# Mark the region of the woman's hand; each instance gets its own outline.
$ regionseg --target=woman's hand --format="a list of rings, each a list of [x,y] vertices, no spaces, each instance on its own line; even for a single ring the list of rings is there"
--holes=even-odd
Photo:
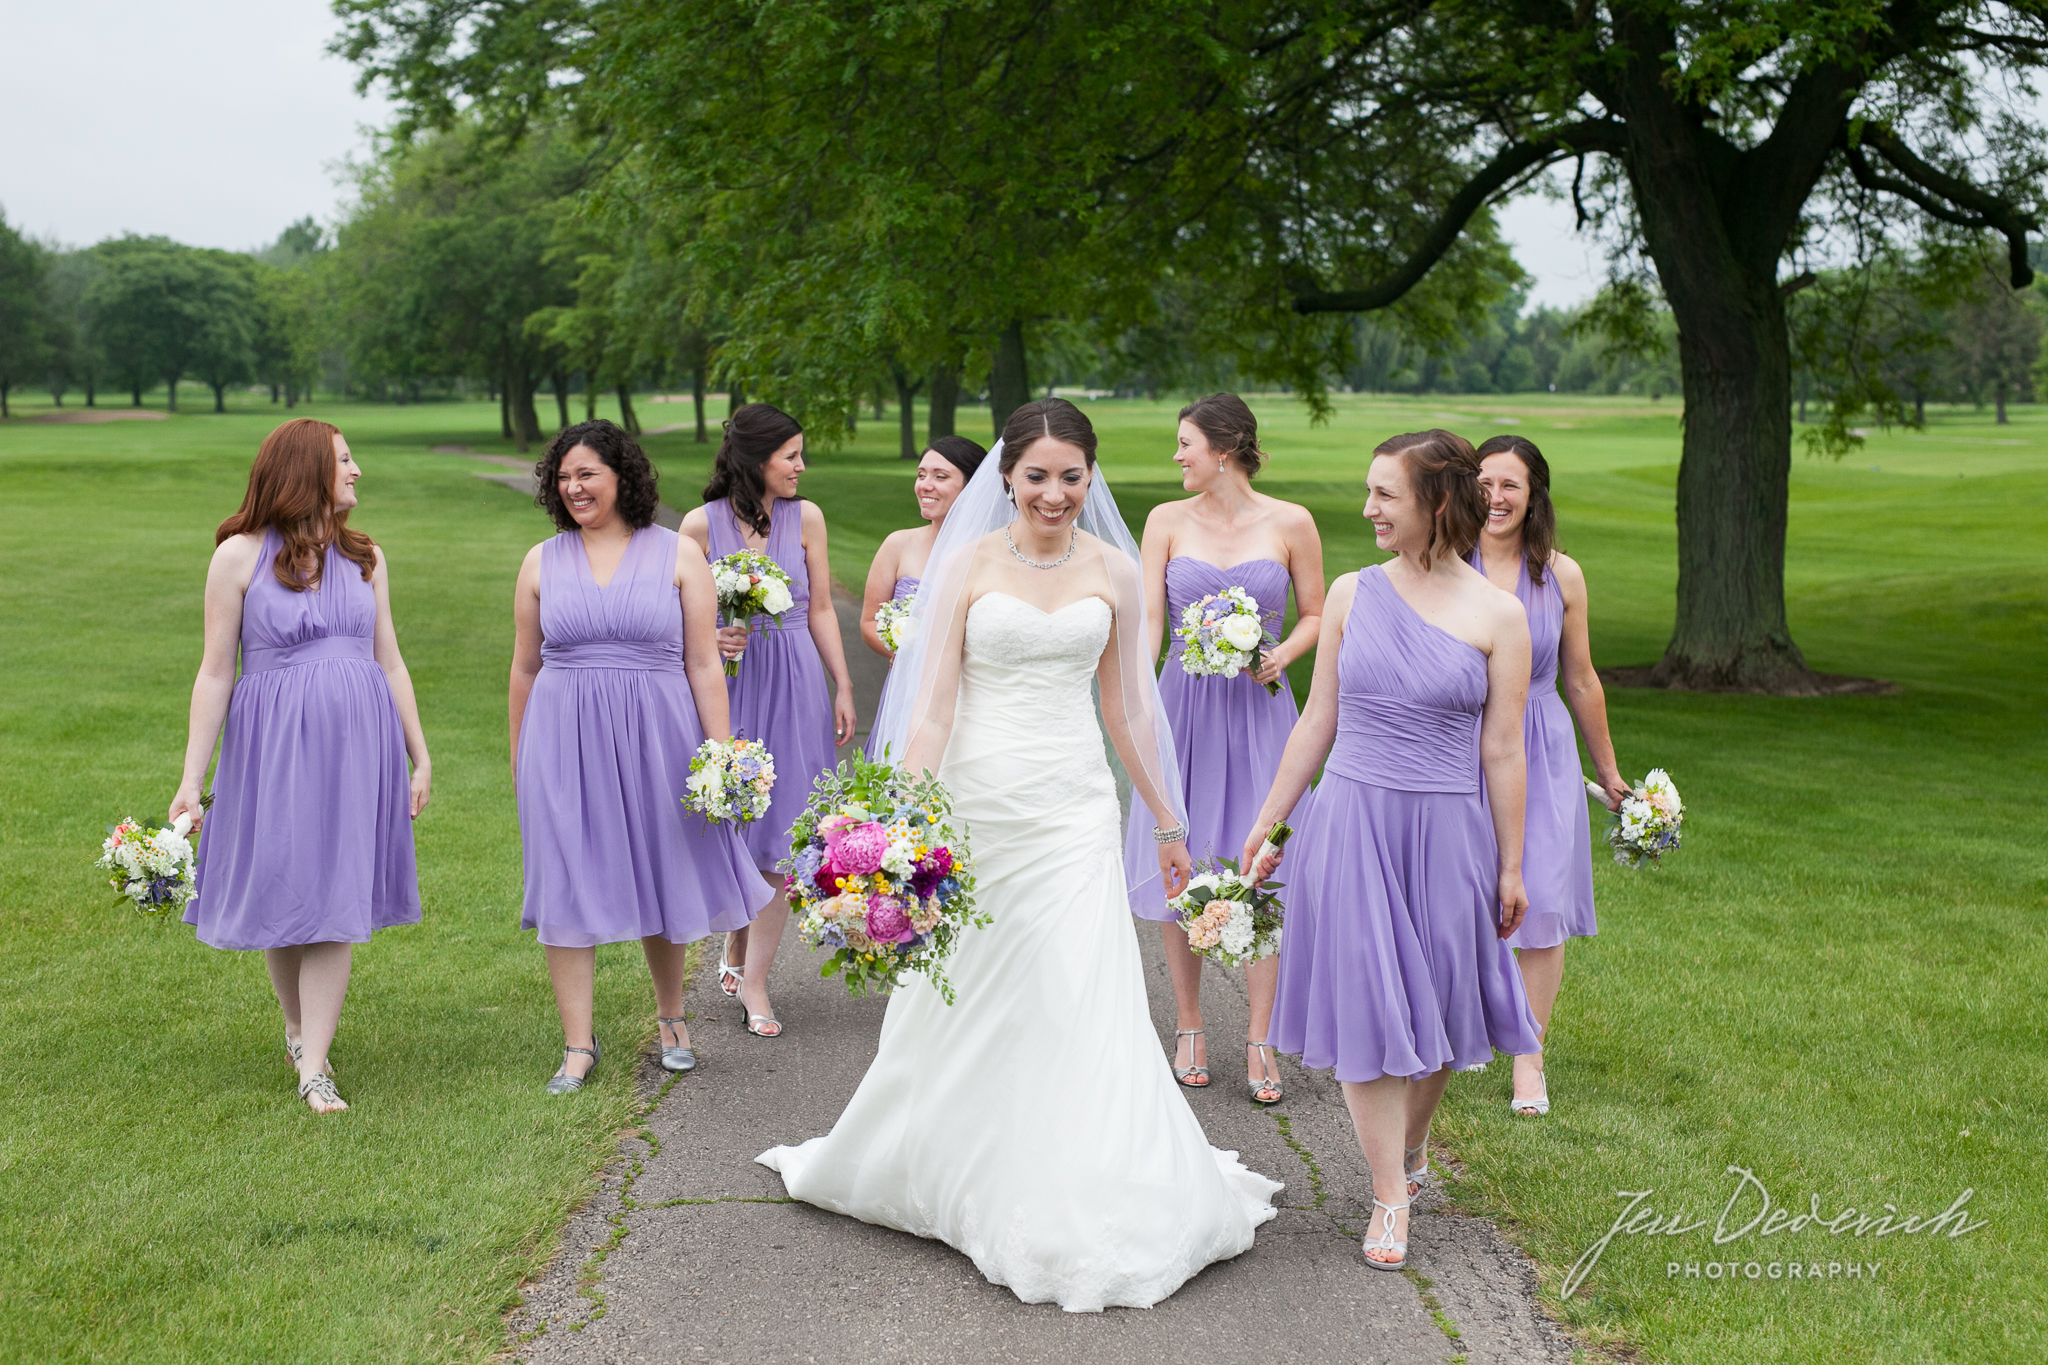
[[[1262,652],[1258,668],[1253,672],[1254,679],[1262,685],[1271,686],[1277,683],[1284,683],[1286,665],[1291,660],[1284,660],[1279,657],[1279,652],[1285,646],[1277,646],[1272,649]]]
[[[1192,879],[1192,861],[1184,838],[1158,846],[1158,856],[1165,896],[1169,900],[1181,894]]]
[[[1504,939],[1510,937],[1521,924],[1528,910],[1528,900],[1520,870],[1504,870],[1499,874],[1498,883],[1500,914],[1497,937]]]
[[[205,817],[197,784],[185,783],[179,787],[168,809],[166,820],[170,824],[174,824],[180,815],[189,815],[192,822],[189,837],[196,838]]]
[[[750,629],[745,623],[732,625],[722,626],[717,631],[719,654],[726,659],[735,659],[741,657],[745,649]]]
[[[425,760],[414,765],[410,780],[409,816],[415,820],[430,801],[431,777],[431,760]]]
[[[855,732],[857,721],[855,705],[850,687],[836,690],[833,708],[836,745],[844,745],[851,740]]]
[[[1284,855],[1284,848],[1277,849],[1265,859],[1257,861],[1259,851],[1264,845],[1275,821],[1260,820],[1242,850],[1239,867],[1244,869],[1255,885],[1269,878],[1278,867]]]
[[[1619,811],[1623,798],[1631,794],[1632,789],[1616,770],[1601,774],[1600,785],[1605,791],[1607,809],[1611,812]]]

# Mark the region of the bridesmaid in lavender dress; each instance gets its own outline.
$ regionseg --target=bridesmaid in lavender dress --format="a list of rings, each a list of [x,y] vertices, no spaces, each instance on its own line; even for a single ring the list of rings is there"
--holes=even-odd
[[[765,986],[789,915],[782,877],[773,867],[789,853],[789,830],[808,801],[815,776],[835,763],[835,746],[851,740],[856,725],[852,688],[831,594],[826,525],[821,509],[797,496],[804,465],[802,428],[792,417],[765,403],[743,405],[727,422],[703,505],[685,515],[680,530],[711,560],[745,549],[768,554],[789,574],[795,604],[776,628],[722,627],[718,636],[723,656],[742,658],[739,674],[728,681],[734,734],[764,742],[776,764],[776,784],[768,813],[744,828],[743,839],[774,896],[751,926],[729,933],[720,972],[720,989],[741,999],[747,1032],[763,1038],[781,1034]]]
[[[915,472],[914,491],[920,513],[928,524],[892,532],[878,549],[865,585],[861,621],[862,639],[872,651],[893,661],[894,654],[877,632],[874,615],[885,601],[914,597],[926,562],[948,511],[986,454],[985,448],[962,436],[948,435],[934,438],[922,456]],[[869,760],[881,760],[880,742],[871,734],[864,751]],[[883,697],[889,685],[885,679]]]
[[[564,1064],[545,1088],[558,1096],[580,1090],[601,1054],[592,1026],[596,945],[639,940],[653,979],[663,1069],[693,1070],[697,1061],[684,1020],[685,945],[712,933],[743,927],[768,896],[736,831],[687,813],[681,805],[692,757],[705,737],[729,738],[727,698],[717,645],[716,594],[708,566],[692,544],[652,522],[658,503],[655,472],[644,453],[618,425],[597,419],[569,427],[556,437],[536,467],[537,500],[561,531],[527,553],[515,590],[515,646],[509,685],[510,737],[525,873],[523,928],[536,930],[545,951],[565,1038]]]
[[[1276,635],[1282,627],[1290,582],[1300,614],[1293,630],[1264,657],[1258,672],[1230,678],[1188,675],[1180,665],[1178,641],[1170,643],[1159,686],[1179,758],[1192,857],[1231,857],[1271,786],[1298,711],[1285,668],[1315,646],[1323,605],[1322,543],[1307,509],[1254,491],[1249,483],[1264,463],[1254,414],[1235,394],[1214,394],[1180,410],[1175,460],[1191,498],[1159,504],[1148,517],[1142,541],[1152,659],[1188,604],[1234,585],[1249,591]],[[1177,1006],[1174,1074],[1187,1088],[1205,1088],[1210,1082],[1200,1001],[1202,963],[1168,908],[1160,882],[1149,814],[1137,802],[1128,826],[1126,864],[1133,913],[1159,922]],[[1250,1020],[1246,1043],[1248,1092],[1253,1104],[1272,1105],[1283,1098],[1276,1058],[1265,1044],[1280,960],[1271,957],[1247,968]]]
[[[1451,1070],[1481,1069],[1497,1048],[1515,1055],[1531,1050],[1537,1031],[1505,941],[1529,907],[1521,876],[1523,791],[1522,710],[1529,677],[1529,637],[1523,610],[1464,562],[1486,517],[1471,445],[1447,431],[1393,437],[1374,451],[1365,510],[1380,549],[1398,557],[1336,580],[1324,620],[1310,698],[1243,852],[1247,863],[1325,765],[1315,802],[1286,853],[1298,863],[1290,879],[1272,1041],[1312,1069],[1335,1069],[1373,1177],[1375,1219],[1363,1251],[1369,1265],[1386,1270],[1404,1266],[1408,1200],[1427,1173],[1427,1131]]]
[[[373,930],[420,921],[411,823],[430,800],[431,764],[390,612],[388,573],[382,549],[346,523],[361,472],[337,427],[313,419],[294,419],[273,430],[259,450],[241,508],[220,525],[205,591],[205,649],[193,692],[183,776],[166,817],[201,819],[201,785],[218,737],[213,810],[200,831],[197,897],[185,914],[201,941],[220,949],[261,950],[284,1018],[286,1050],[298,1073],[298,1093],[316,1114],[345,1110],[327,1063],[351,972],[352,944],[367,942]]]
[[[1591,870],[1591,844],[1585,789],[1571,722],[1575,718],[1611,810],[1629,790],[1618,769],[1606,718],[1604,691],[1590,659],[1586,582],[1580,566],[1554,547],[1555,525],[1548,466],[1539,449],[1524,437],[1504,433],[1480,444],[1481,487],[1489,499],[1486,527],[1469,561],[1497,586],[1515,592],[1527,611],[1532,640],[1532,681],[1523,729],[1528,772],[1524,876],[1530,902],[1528,917],[1510,939],[1540,1036],[1544,1039],[1561,981],[1565,941],[1597,934]],[[1542,1051],[1515,1058],[1512,1111],[1523,1116],[1547,1115],[1549,1104]]]

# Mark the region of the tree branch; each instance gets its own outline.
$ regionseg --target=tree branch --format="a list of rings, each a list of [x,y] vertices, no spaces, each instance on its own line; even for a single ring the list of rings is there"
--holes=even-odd
[[[1861,156],[1860,146],[1846,145],[1847,157],[1853,175],[1868,188],[1887,190],[1905,197],[1936,218],[1961,226],[1992,228],[2008,238],[2011,287],[2024,288],[2034,280],[2028,256],[2027,233],[2041,230],[2041,221],[2005,199],[1925,162],[1888,129],[1867,124],[1859,141],[1875,150],[1905,181],[1877,174]]]
[[[1293,307],[1300,314],[1373,311],[1396,302],[1417,284],[1454,244],[1468,222],[1492,197],[1530,169],[1592,151],[1618,151],[1623,147],[1624,127],[1618,121],[1590,120],[1552,130],[1542,140],[1516,142],[1502,149],[1453,196],[1414,252],[1392,273],[1364,289],[1335,292],[1298,289]]]

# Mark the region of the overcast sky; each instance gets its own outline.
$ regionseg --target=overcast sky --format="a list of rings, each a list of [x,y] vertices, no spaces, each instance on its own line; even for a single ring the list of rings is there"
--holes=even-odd
[[[84,245],[126,232],[165,236],[194,245],[246,250],[272,241],[286,225],[309,214],[331,225],[347,195],[335,177],[341,161],[367,152],[365,129],[386,122],[388,105],[353,93],[353,68],[324,51],[339,26],[322,0],[0,0],[0,29],[8,59],[0,96],[0,209],[19,230],[69,245]],[[1573,234],[1570,206],[1531,197],[1505,210],[1502,221],[1519,260],[1537,279],[1531,302],[1565,306],[1591,295],[1601,278],[1598,252]]]

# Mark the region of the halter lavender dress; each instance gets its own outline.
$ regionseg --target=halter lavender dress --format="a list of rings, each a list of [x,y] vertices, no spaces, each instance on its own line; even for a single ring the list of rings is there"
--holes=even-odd
[[[921,581],[915,577],[903,576],[896,580],[892,594],[892,600],[904,600],[914,596]],[[881,761],[880,742],[871,729],[864,751],[865,756],[871,761]],[[876,716],[880,715],[885,708],[890,683],[894,677],[893,668],[885,678],[882,691],[877,701]],[[901,754],[891,756],[900,759]]]
[[[329,942],[367,943],[374,929],[419,922],[421,916],[409,806],[409,777],[402,726],[386,675],[374,659],[375,593],[357,565],[329,546],[317,588],[295,593],[279,583],[272,568],[281,537],[267,528],[242,606],[241,674],[231,697],[213,786],[215,801],[202,825],[195,899],[183,916],[204,943],[223,949],[262,949]]]
[[[1272,695],[1247,672],[1232,678],[1189,675],[1184,669],[1171,630],[1188,604],[1232,586],[1241,586],[1258,602],[1268,627],[1279,634],[1291,581],[1285,565],[1269,558],[1252,559],[1227,570],[1189,556],[1174,556],[1165,566],[1169,655],[1158,684],[1176,749],[1187,816],[1189,853],[1197,862],[1209,856],[1237,859],[1269,792],[1298,713],[1290,687]],[[1152,813],[1135,797],[1126,840],[1126,871],[1132,913],[1149,920],[1172,921],[1160,879]],[[1306,817],[1313,797],[1305,797],[1291,819],[1297,829]]]
[[[683,809],[691,758],[704,737],[683,663],[683,623],[674,574],[679,539],[674,532],[653,525],[635,532],[611,581],[598,588],[579,532],[566,532],[543,544],[540,577],[542,665],[531,690],[520,732],[517,790],[525,882],[522,928],[536,930],[543,945],[579,948],[658,935],[679,944],[747,925],[772,893],[758,876],[738,834]]]
[[[794,604],[776,628],[767,618],[754,618],[738,676],[728,680],[733,734],[762,741],[774,760],[777,776],[768,812],[743,829],[742,836],[756,867],[766,872],[789,854],[789,830],[808,802],[815,776],[836,763],[832,698],[823,665],[809,629],[808,613],[812,590],[801,538],[800,500],[775,499],[765,550],[789,575]],[[747,549],[727,498],[705,504],[712,560]]]
[[[1312,810],[1289,846],[1280,977],[1269,1041],[1313,1070],[1334,1069],[1339,1080],[1362,1082],[1389,1075],[1420,1079],[1448,1066],[1464,1070],[1486,1066],[1496,1049],[1515,1055],[1539,1050],[1534,1023],[1512,955],[1497,934],[1497,845],[1481,793],[1477,732],[1487,692],[1487,660],[1477,649],[1421,619],[1375,565],[1361,571],[1339,652],[1337,733]]]
[[[1529,913],[1507,943],[1514,949],[1555,947],[1571,937],[1596,936],[1588,809],[1573,722],[1558,690],[1558,652],[1565,607],[1554,571],[1547,573],[1543,585],[1533,584],[1524,561],[1516,590],[1528,616],[1532,647],[1532,678],[1524,724],[1527,782],[1523,875],[1529,898]],[[1470,562],[1483,573],[1485,568],[1476,549]]]

